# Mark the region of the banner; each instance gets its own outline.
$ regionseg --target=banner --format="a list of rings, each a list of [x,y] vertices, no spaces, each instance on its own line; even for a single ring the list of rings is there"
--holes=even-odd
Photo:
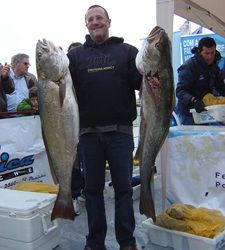
[[[18,181],[31,181],[46,182],[52,184],[54,183],[51,174],[46,153],[44,144],[42,139],[41,126],[40,120],[39,116],[24,116],[22,117],[18,117],[3,119],[1,119],[0,126],[0,188],[13,188]]]
[[[199,34],[195,35],[181,36],[180,39],[181,43],[182,59],[182,63],[183,63],[188,59],[194,55],[191,53],[191,49],[196,46],[197,48],[199,40],[204,37],[211,37],[215,40],[217,47],[216,47],[219,52],[220,52],[222,57],[225,57],[225,38],[220,36],[216,34]]]
[[[170,204],[173,203],[187,203],[198,207],[201,206],[221,210],[225,215],[225,170],[224,166],[225,152],[225,127],[207,126],[178,126],[170,128],[168,140],[167,165],[166,197]]]

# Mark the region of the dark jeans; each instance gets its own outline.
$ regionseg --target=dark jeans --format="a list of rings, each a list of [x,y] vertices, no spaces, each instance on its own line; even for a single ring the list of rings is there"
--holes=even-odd
[[[73,167],[71,182],[72,197],[73,199],[77,199],[81,194],[81,192],[84,188],[84,184],[83,175],[81,171],[81,168],[77,168]]]
[[[71,183],[72,198],[75,199],[77,199],[81,194],[81,192],[84,188],[84,181],[83,170],[83,166],[80,154],[79,145],[78,143],[77,151],[77,155],[74,164],[72,172]]]
[[[112,182],[115,192],[115,227],[116,239],[120,246],[134,245],[135,241],[133,234],[135,227],[135,223],[133,207],[132,192],[132,187],[131,183],[132,179],[132,170],[133,166],[132,162],[133,142],[133,137],[130,135],[113,131],[114,132],[96,133],[91,133],[85,134],[80,137],[80,149],[82,160],[84,164],[85,187],[86,205],[88,220],[89,233],[87,237],[87,245],[91,247],[98,246],[104,249],[104,245],[107,229],[103,192],[105,183],[105,171],[106,161],[108,161],[110,167]]]

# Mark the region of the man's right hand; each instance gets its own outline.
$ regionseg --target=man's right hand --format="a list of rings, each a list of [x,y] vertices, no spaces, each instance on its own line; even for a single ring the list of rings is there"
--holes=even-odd
[[[198,99],[194,99],[193,103],[194,105],[194,107],[197,113],[200,113],[204,111],[208,111],[205,109],[205,105],[202,100]]]
[[[10,65],[9,66],[6,62],[5,64],[2,68],[1,72],[1,76],[2,78],[6,78],[9,77]]]

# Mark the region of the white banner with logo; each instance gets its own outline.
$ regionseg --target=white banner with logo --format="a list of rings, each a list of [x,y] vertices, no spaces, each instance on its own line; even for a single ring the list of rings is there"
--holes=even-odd
[[[24,116],[22,117],[17,117],[4,119],[0,119],[0,188],[13,188],[17,181],[31,181],[46,182],[51,184],[54,183],[51,174],[46,153],[44,144],[42,138],[40,118],[39,116]]]
[[[225,132],[225,127],[209,126],[177,126],[170,129],[168,140],[167,165],[166,176],[167,174],[166,194],[167,200],[171,203],[187,203],[196,206],[201,206],[209,208],[220,209],[225,215]]]

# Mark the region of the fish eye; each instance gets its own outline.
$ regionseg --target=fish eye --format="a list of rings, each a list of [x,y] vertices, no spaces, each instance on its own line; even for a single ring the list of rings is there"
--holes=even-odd
[[[160,43],[158,41],[155,45],[155,48],[160,49]]]
[[[40,53],[39,51],[36,55],[38,59],[41,59],[42,55],[41,51]]]

